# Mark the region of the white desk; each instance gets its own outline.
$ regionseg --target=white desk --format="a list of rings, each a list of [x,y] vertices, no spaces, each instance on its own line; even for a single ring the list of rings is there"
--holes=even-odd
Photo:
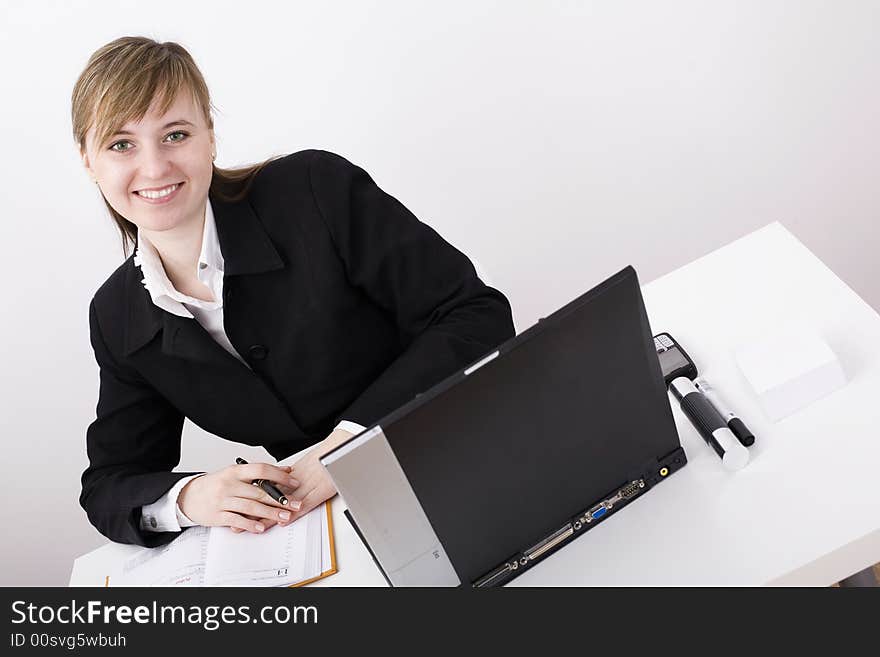
[[[716,457],[673,403],[675,419],[690,464],[641,498],[513,581],[510,585],[828,585],[880,561],[880,489],[877,485],[880,440],[880,317],[782,226],[776,222],[642,287],[653,332],[669,331],[684,345],[700,369],[757,435],[749,466],[736,473],[725,472]],[[840,358],[848,379],[847,386],[775,424],[765,417],[733,361],[733,348],[790,320],[817,329]],[[339,573],[315,584],[330,586],[382,586],[386,583],[342,513],[344,502],[336,497],[333,506]],[[109,544],[75,560],[70,585],[102,585],[105,573],[134,547]]]

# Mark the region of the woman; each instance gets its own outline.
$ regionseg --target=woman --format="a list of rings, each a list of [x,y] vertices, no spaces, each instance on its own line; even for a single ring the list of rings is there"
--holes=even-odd
[[[240,170],[218,169],[208,88],[189,54],[178,45],[127,36],[96,50],[76,84],[72,96],[73,133],[85,166],[98,186],[124,240],[137,248],[95,293],[89,311],[91,341],[101,373],[96,418],[87,430],[88,467],[82,477],[81,504],[98,530],[114,541],[154,546],[171,541],[182,527],[198,524],[254,532],[294,521],[337,492],[317,457],[451,373],[472,362],[514,334],[510,306],[503,294],[482,284],[469,260],[374,184],[370,176],[341,157],[322,151],[303,151]],[[183,417],[224,439],[263,447],[278,460],[314,444],[314,448],[290,468],[263,463],[233,465],[212,473],[177,473]],[[292,501],[287,509],[249,482],[260,477],[276,483]]]

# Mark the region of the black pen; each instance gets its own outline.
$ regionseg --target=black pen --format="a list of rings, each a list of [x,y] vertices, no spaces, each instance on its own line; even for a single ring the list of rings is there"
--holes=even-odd
[[[252,480],[252,484],[259,487],[268,494],[276,501],[283,505],[288,505],[288,500],[284,494],[275,486],[270,481],[263,479]],[[236,461],[237,464],[248,464],[247,461],[237,456]]]

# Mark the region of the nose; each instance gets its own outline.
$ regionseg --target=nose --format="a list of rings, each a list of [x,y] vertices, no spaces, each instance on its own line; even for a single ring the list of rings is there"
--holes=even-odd
[[[174,182],[168,179],[174,168],[171,154],[155,145],[149,144],[141,147],[138,162],[139,178],[143,186],[149,186],[153,183],[160,184]]]

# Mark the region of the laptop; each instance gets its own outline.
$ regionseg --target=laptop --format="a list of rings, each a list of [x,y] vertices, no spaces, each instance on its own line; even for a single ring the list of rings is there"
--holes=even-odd
[[[320,458],[349,509],[345,512],[388,582],[394,586],[456,586],[491,587],[505,584],[647,494],[655,486],[687,463],[673,419],[635,269],[627,267],[459,372],[452,375]]]

